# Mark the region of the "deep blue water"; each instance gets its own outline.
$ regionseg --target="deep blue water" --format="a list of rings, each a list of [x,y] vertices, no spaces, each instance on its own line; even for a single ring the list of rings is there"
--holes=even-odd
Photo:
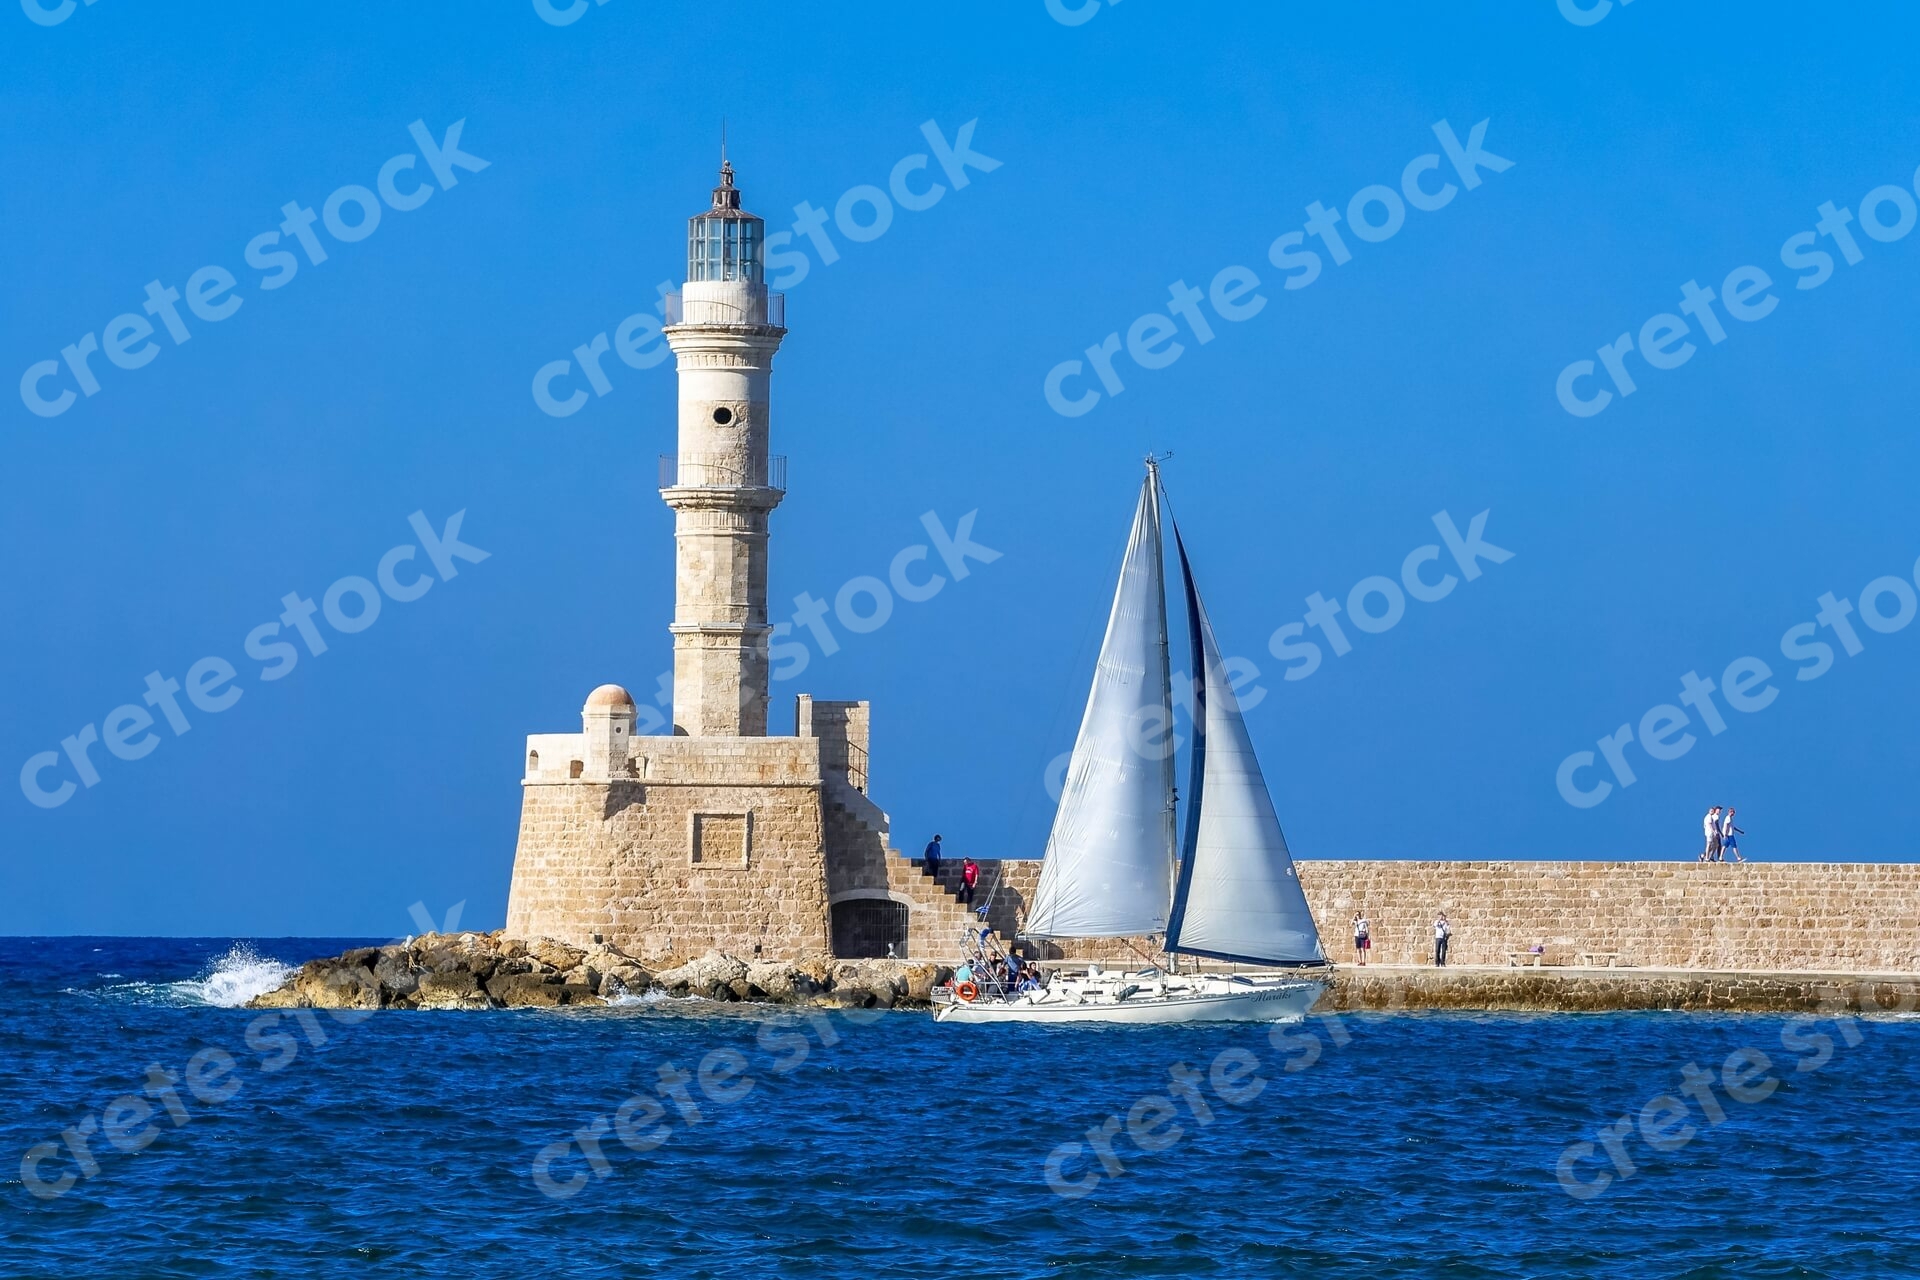
[[[829,1017],[768,1029],[770,1010],[671,1001],[611,1010],[277,1018],[216,1006],[267,978],[230,940],[0,939],[0,1273],[9,1276],[788,1276],[1875,1277],[1920,1275],[1920,1021],[1898,1017],[1796,1026],[1776,1017],[1352,1015],[1291,1030],[1277,1046],[1261,1027],[1093,1029],[935,1028],[923,1012]],[[1623,1178],[1602,1146],[1569,1168],[1576,1186],[1615,1176],[1588,1200],[1569,1195],[1555,1174],[1566,1148],[1679,1087],[1690,1062],[1715,1076],[1668,1132],[1698,1131],[1679,1149],[1655,1153],[1638,1129],[1613,1141],[1634,1172]],[[160,1083],[150,1119],[121,1115],[123,1154],[98,1132],[84,1138],[98,1172],[86,1178],[59,1135],[145,1087],[150,1063],[178,1077],[203,1049],[231,1055],[232,1073],[198,1078],[211,1102],[171,1085],[186,1123],[175,1125]],[[1092,1150],[1061,1154],[1059,1195],[1047,1185],[1047,1159],[1117,1113],[1110,1175]],[[601,1177],[575,1147],[534,1179],[535,1158],[602,1117]],[[1744,1089],[1770,1097],[1735,1102],[1720,1074],[1729,1055],[1750,1048],[1772,1063]],[[254,941],[257,956],[290,963],[341,950],[351,939]],[[48,1141],[58,1149],[36,1165],[45,1200],[22,1184],[22,1155]],[[1170,1071],[1183,1062],[1198,1071],[1188,1099],[1169,1096]],[[1142,1140],[1165,1150],[1145,1154],[1125,1132],[1135,1105]]]

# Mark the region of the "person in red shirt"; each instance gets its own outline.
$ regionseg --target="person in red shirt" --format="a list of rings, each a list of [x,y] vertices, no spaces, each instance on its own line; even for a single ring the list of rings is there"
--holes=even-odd
[[[969,907],[973,906],[975,890],[979,873],[978,865],[970,856],[963,861],[962,874],[962,901]]]

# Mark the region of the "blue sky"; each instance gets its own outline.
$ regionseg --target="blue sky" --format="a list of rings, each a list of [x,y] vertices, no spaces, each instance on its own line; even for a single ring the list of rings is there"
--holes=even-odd
[[[1305,857],[1690,857],[1709,802],[1734,802],[1753,856],[1779,859],[1913,858],[1898,802],[1912,776],[1920,627],[1871,630],[1860,619],[1868,584],[1895,578],[1911,591],[1919,240],[1887,186],[1912,198],[1920,161],[1910,6],[1796,18],[1788,6],[1621,5],[1579,26],[1550,0],[1411,6],[1365,19],[1333,6],[1114,4],[1068,26],[1039,0],[964,12],[849,6],[588,4],[565,26],[526,3],[354,5],[269,15],[116,1],[0,13],[0,361],[54,416],[10,394],[0,411],[0,737],[8,777],[42,751],[63,804],[0,797],[0,933],[396,934],[409,905],[503,921],[526,733],[574,730],[586,691],[612,679],[648,697],[670,663],[671,513],[657,499],[656,455],[672,451],[672,362],[604,362],[607,392],[552,417],[531,394],[532,379],[684,277],[684,219],[707,201],[723,116],[748,207],[788,231],[802,202],[829,210],[977,120],[963,189],[934,159],[907,178],[946,193],[827,261],[803,234],[807,278],[788,283],[788,336],[773,380],[775,449],[791,458],[790,494],[775,516],[771,611],[887,567],[976,510],[973,539],[1001,554],[774,687],[776,729],[791,731],[792,694],[871,698],[875,795],[914,849],[933,831],[979,856],[1037,854],[1051,816],[1046,764],[1071,745],[1140,470],[1156,449],[1223,647],[1259,669],[1248,719],[1295,853]],[[263,681],[244,641],[291,593],[320,600],[461,510],[460,538],[486,555],[352,633],[324,629],[328,650]],[[1049,370],[1080,359],[1067,393],[1101,388],[1086,349],[1169,306],[1169,287],[1244,267],[1266,302],[1238,322],[1200,303],[1214,339],[1145,325],[1151,369],[1114,357],[1123,390],[1068,418],[1043,393]],[[1480,514],[1509,559],[1363,633],[1350,625],[1349,592]],[[140,704],[148,672],[242,696],[124,761],[94,746],[98,783],[83,788],[60,743],[125,704]],[[323,260],[274,288],[247,262],[287,205],[373,188],[390,157],[417,156],[370,231],[361,206],[312,231]],[[1461,180],[1434,126],[1508,161],[1383,239],[1353,235],[1350,200],[1424,156],[1423,199]],[[1647,323],[1741,267],[1765,271],[1777,303],[1762,319],[1686,317],[1694,350],[1677,368],[1680,339]],[[61,349],[144,315],[148,283],[239,304],[174,302],[187,341],[123,330],[83,396]],[[1754,711],[1682,707],[1691,724],[1645,723],[1691,670],[1716,682],[1742,656],[1767,664]],[[1635,388],[1576,418],[1555,397],[1570,364],[1582,398],[1613,388],[1596,349],[1631,334]],[[1787,629],[1851,604],[1858,653],[1818,622],[1833,665],[1780,651]],[[409,126],[437,145],[462,120],[470,166],[437,176]],[[1803,231],[1834,270],[1808,290],[1781,245]],[[1350,652],[1307,623],[1308,596],[1341,603]],[[1303,225],[1316,201],[1342,215],[1346,263]],[[1322,662],[1273,656],[1269,638],[1291,622]],[[1322,254],[1320,275],[1273,263],[1279,237]],[[1597,739],[1632,725],[1624,786]],[[1856,219],[1841,238],[1815,231],[1825,201]],[[1880,615],[1898,620],[1900,591],[1880,582]]]

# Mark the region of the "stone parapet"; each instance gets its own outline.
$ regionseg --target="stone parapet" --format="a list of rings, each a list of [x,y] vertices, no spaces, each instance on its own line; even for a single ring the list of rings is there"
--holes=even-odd
[[[1453,929],[1449,960],[1456,965],[1507,965],[1511,956],[1530,968],[1535,945],[1545,966],[1568,966],[1590,957],[1600,966],[1790,972],[1920,972],[1920,865],[1883,863],[1770,863],[1334,860],[1302,859],[1295,862],[1329,960],[1352,962],[1351,916],[1358,909],[1370,917],[1373,963],[1430,964],[1434,917],[1444,910]],[[1041,859],[982,861],[982,885],[997,884],[1020,920],[1038,884]],[[1149,939],[1069,939],[1050,944],[1048,954],[1071,960],[1127,960],[1154,949]]]
[[[811,738],[710,738],[644,737],[635,740],[634,756],[639,777],[648,781],[718,785],[792,785],[818,787],[823,779],[819,741]]]
[[[1920,972],[1920,864],[1779,863],[1301,860],[1297,866],[1330,960],[1352,960],[1351,917],[1359,909],[1370,918],[1375,962],[1420,963],[1431,960],[1434,915],[1444,910],[1453,929],[1452,963],[1504,965],[1539,945],[1546,965],[1576,964],[1586,955],[1599,962],[1642,967],[1787,971]]]

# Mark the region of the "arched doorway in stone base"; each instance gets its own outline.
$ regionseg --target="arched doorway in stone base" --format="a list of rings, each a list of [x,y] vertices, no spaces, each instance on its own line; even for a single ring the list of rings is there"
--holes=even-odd
[[[900,895],[878,890],[858,890],[835,896],[829,901],[831,949],[836,958],[848,959],[906,957],[909,922],[909,900]]]

